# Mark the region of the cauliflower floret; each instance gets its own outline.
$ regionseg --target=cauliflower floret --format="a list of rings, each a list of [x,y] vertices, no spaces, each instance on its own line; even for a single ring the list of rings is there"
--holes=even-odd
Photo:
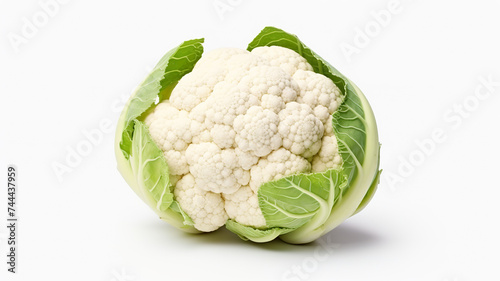
[[[264,94],[261,99],[261,106],[262,108],[270,110],[277,114],[284,108],[285,108],[285,102],[284,102],[282,97],[270,94]]]
[[[163,103],[158,104],[154,111],[145,118],[146,125],[148,125],[150,134],[155,143],[164,151],[164,155],[168,165],[169,169],[171,175],[182,175],[188,173],[188,165],[185,155],[185,151],[192,139],[191,120],[188,113],[182,110],[180,111],[170,105],[168,101],[161,102]]]
[[[321,148],[317,154],[313,157],[312,162],[312,172],[321,172],[325,171],[329,169],[336,169],[340,168],[342,162],[341,157],[338,151],[338,146],[337,141],[335,136],[324,136],[322,140],[322,144]]]
[[[180,175],[174,175],[170,174],[169,176],[170,184],[173,186],[175,186],[179,180],[184,176]]]
[[[164,152],[164,156],[167,162],[169,169],[169,173],[172,175],[183,175],[189,172],[189,168],[185,154],[185,150],[179,151],[173,150],[169,150]]]
[[[235,84],[232,84],[223,82],[218,84],[212,95],[207,99],[206,118],[217,124],[232,125],[234,120],[237,116],[245,114],[250,107],[255,105],[259,105],[260,101],[256,96],[238,90]]]
[[[232,127],[230,126],[216,124],[210,131],[211,138],[216,145],[220,148],[229,148],[233,146],[235,138],[236,133]]]
[[[191,129],[193,136],[192,143],[194,144],[198,144],[204,142],[210,142],[212,141],[211,130],[207,128],[212,128],[213,126],[212,124],[208,125],[204,122],[203,123],[196,121],[193,120],[191,124]]]
[[[313,110],[315,116],[326,126],[326,122],[327,122],[330,115],[327,108],[321,105],[317,105]]]
[[[327,121],[325,123],[325,128],[324,126],[325,131],[324,132],[324,136],[332,136],[334,135],[333,130],[333,116],[331,115],[329,115]]]
[[[204,103],[201,103],[195,107],[189,112],[189,116],[193,121],[197,121],[199,123],[204,123],[206,120],[206,113],[208,109],[208,103],[206,102],[202,102]]]
[[[269,94],[274,95],[282,98],[285,103],[288,102],[295,101],[300,90],[296,82],[292,78],[292,77],[278,67],[268,66],[263,65],[251,68],[245,76],[239,81],[238,88],[241,91],[249,93],[256,96],[260,100],[264,94]]]
[[[183,76],[173,90],[170,97],[170,101],[174,107],[188,111],[190,111],[195,107],[206,100],[211,94],[217,84],[223,81],[228,82],[232,80],[236,82],[244,75],[252,65],[256,65],[264,61],[260,58],[251,54],[247,51],[234,48],[221,48],[206,53],[202,57],[196,64],[193,71]],[[245,64],[252,60],[256,63]]]
[[[189,166],[190,173],[196,178],[196,182],[199,187],[204,190],[219,193],[223,192],[229,194],[233,193],[239,189],[243,185],[247,185],[250,177],[249,172],[242,169],[238,164],[238,159],[234,149],[229,149],[221,150],[216,144],[212,143],[191,144],[186,151],[186,156]]]
[[[250,170],[252,166],[258,162],[259,158],[250,152],[242,151],[239,147],[235,147],[235,152],[238,158],[239,167],[240,166],[245,170]]]
[[[276,46],[265,46],[261,47],[258,47],[252,50],[251,53],[261,56],[269,61],[270,65],[279,67],[290,75],[294,75],[297,70],[303,70],[312,71],[313,69],[311,65],[307,61],[307,60],[297,53],[287,48]]]
[[[294,102],[287,104],[285,109],[279,113],[280,122],[278,127],[279,132],[283,139],[283,147],[287,148],[293,153],[307,158],[312,156],[318,152],[321,146],[321,141],[324,131],[323,123],[315,116],[311,108],[307,105]]]
[[[238,83],[241,79],[243,77],[248,74],[248,71],[259,66],[269,66],[268,61],[259,56],[247,52],[246,54],[241,54],[235,55],[229,59],[226,65],[230,70],[227,75],[225,81],[232,83]]]
[[[248,186],[243,186],[236,192],[232,194],[222,194],[225,201],[225,209],[228,216],[232,219],[244,225],[252,226],[257,227],[263,227],[267,224],[259,206],[258,197],[256,193]]]
[[[176,199],[179,203],[181,207],[189,216],[193,220],[195,229],[206,232],[213,231],[224,225],[227,219],[227,215],[224,208],[224,202],[221,195],[211,192],[206,191],[198,187],[194,177],[190,174],[187,174],[178,181],[175,186],[174,193]]]
[[[281,148],[269,154],[266,158],[260,159],[258,163],[251,168],[250,188],[256,193],[261,184],[267,182],[281,178],[296,173],[305,173],[310,171],[311,165],[305,158],[298,156],[283,148]]]
[[[332,122],[333,116],[330,115],[325,125],[325,130],[324,135],[321,142],[321,147],[319,151],[312,159],[311,163],[313,172],[321,172],[325,171],[329,169],[339,169],[342,164],[342,159],[339,153],[337,139],[333,132],[333,127]]]
[[[300,93],[297,99],[297,102],[308,105],[313,109],[316,116],[324,123],[327,121],[329,115],[336,111],[338,107],[342,102],[340,90],[331,80],[323,75],[310,71],[299,70],[293,75],[293,79],[298,83],[300,89]]]
[[[149,129],[151,135],[153,139],[159,146],[164,151],[175,149],[176,151],[185,150],[187,146],[192,140],[192,134],[190,130],[191,120],[188,113],[182,110],[180,111],[170,105],[168,100],[157,105],[154,111],[146,117],[145,122]]]
[[[189,116],[192,120],[191,127],[191,131],[193,136],[192,143],[211,142],[212,140],[210,130],[213,126],[213,122],[212,122],[206,118],[206,112],[208,108],[208,103],[204,102],[195,107],[189,114]]]
[[[235,140],[239,148],[243,151],[250,151],[257,156],[261,157],[267,155],[272,151],[281,147],[282,143],[281,137],[278,133],[279,118],[277,114],[267,109],[262,109],[262,107],[254,106],[248,110],[247,114],[238,116],[234,121],[234,128],[237,134]]]
[[[209,71],[193,71],[183,76],[172,91],[170,98],[171,105],[176,108],[188,111],[190,111],[199,104],[206,100],[212,92],[216,84],[224,80],[227,71],[222,67],[215,66]]]
[[[145,121],[146,125],[150,127],[154,120],[155,121],[160,119],[171,120],[176,118],[179,114],[179,110],[171,105],[169,101],[170,100],[165,100],[158,104],[157,104],[153,112],[146,116]]]
[[[215,66],[225,66],[231,58],[237,55],[244,54],[249,54],[249,52],[245,50],[237,48],[219,48],[207,52],[203,54],[199,61],[195,65],[193,71],[203,71],[212,69]]]

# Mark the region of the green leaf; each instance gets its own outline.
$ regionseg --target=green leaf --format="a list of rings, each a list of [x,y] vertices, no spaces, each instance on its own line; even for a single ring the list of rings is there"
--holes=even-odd
[[[193,221],[186,212],[183,211],[178,202],[179,201],[174,200],[172,203],[172,205],[170,206],[173,211],[178,213],[181,214],[184,220],[183,219],[183,224],[187,226],[194,226],[194,222]]]
[[[258,192],[259,204],[268,226],[295,229],[300,227],[311,220],[315,222],[311,226],[312,230],[322,225],[330,215],[330,210],[345,187],[345,179],[342,173],[336,170],[329,170],[322,173],[306,174],[297,174],[274,181],[265,183],[261,185]]]
[[[358,213],[364,209],[366,207],[373,197],[380,181],[380,176],[382,172],[382,170],[379,170],[376,175],[369,189],[363,198],[363,199],[359,205],[356,210],[352,215],[354,215]]]
[[[294,229],[278,228],[259,229],[243,225],[233,220],[228,220],[226,223],[226,228],[232,232],[236,234],[242,239],[246,241],[249,240],[259,243],[263,243],[268,242],[273,240],[280,235],[287,233]]]
[[[118,169],[129,185],[140,198],[157,213],[160,218],[168,222],[174,226],[188,232],[195,233],[200,233],[193,226],[194,224],[190,217],[181,209],[177,201],[173,199],[172,186],[169,177],[169,171],[168,166],[161,150],[153,141],[144,123],[134,118],[134,133],[131,142],[131,152],[128,159],[126,159],[119,148],[117,143],[115,143],[115,151],[118,163]]]
[[[337,139],[339,151],[343,161],[343,169],[349,180],[349,182],[356,176],[358,171],[362,169],[365,157],[365,149],[367,136],[366,129],[366,122],[364,114],[364,110],[359,98],[354,91],[352,85],[346,83],[346,95],[342,104],[339,108],[333,115],[333,123],[334,133]]]
[[[125,157],[128,158],[130,154],[132,136],[134,132],[133,124],[133,120],[140,116],[153,105],[158,96],[162,99],[168,98],[173,87],[179,79],[186,74],[192,71],[196,62],[200,59],[203,52],[203,48],[202,44],[205,39],[195,39],[184,42],[164,55],[152,71],[137,89],[134,94],[128,102],[124,110],[122,122],[124,122],[122,134],[120,143],[120,147]]]
[[[134,120],[134,132],[132,142],[132,148],[129,160],[131,164],[132,170],[136,178],[144,197],[154,201],[154,206],[159,212],[167,210],[173,201],[173,195],[170,190],[171,186],[169,178],[169,170],[162,151],[154,142],[150,136],[146,127],[141,121]]]

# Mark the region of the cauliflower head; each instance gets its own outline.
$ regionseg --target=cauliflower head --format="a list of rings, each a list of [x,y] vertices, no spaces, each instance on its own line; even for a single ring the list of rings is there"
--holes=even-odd
[[[378,183],[379,146],[376,126],[371,108],[361,92],[353,83],[299,41],[296,37],[281,30],[269,27],[263,30],[246,50],[231,48],[220,48],[203,54],[202,39],[187,41],[165,55],[160,62],[132,96],[122,114],[117,131],[116,152],[120,172],[132,188],[163,219],[188,232],[210,232],[224,226],[246,240],[266,242],[278,237],[290,243],[308,243],[326,233],[351,215],[362,209],[370,199]],[[289,44],[290,38],[299,43]]]

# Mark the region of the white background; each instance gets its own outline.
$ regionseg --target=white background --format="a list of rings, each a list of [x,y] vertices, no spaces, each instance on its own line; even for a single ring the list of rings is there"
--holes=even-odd
[[[388,18],[380,21],[380,10],[388,10],[389,0],[365,1],[253,1],[247,0],[165,1],[69,1],[45,8],[42,1],[0,1],[0,112],[2,128],[0,135],[0,217],[2,221],[0,231],[0,280],[96,280],[113,281],[186,280],[328,280],[440,281],[500,280],[499,173],[500,51],[498,1],[397,1]],[[370,100],[377,118],[382,146],[382,166],[384,173],[378,192],[369,206],[318,242],[296,247],[277,241],[261,245],[244,242],[225,230],[205,235],[187,235],[162,222],[132,191],[117,172],[113,150],[114,128],[123,102],[165,52],[187,39],[206,37],[205,49],[227,46],[244,48],[265,25],[273,25],[295,34],[357,84]],[[6,272],[6,167],[13,163],[19,168],[18,211],[19,223],[18,274]],[[99,134],[85,156],[68,163],[69,152],[88,142],[87,132]],[[53,163],[73,166],[58,178]],[[489,91],[481,84],[481,79],[496,81]],[[442,135],[438,141],[427,141],[436,131]],[[353,54],[345,53],[349,45]]]

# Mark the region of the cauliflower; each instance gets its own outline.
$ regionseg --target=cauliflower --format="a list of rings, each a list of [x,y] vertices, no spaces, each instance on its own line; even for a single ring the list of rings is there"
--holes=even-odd
[[[215,230],[226,223],[227,217],[226,213],[224,209],[225,205],[221,195],[216,193],[210,192],[198,187],[196,184],[195,178],[190,174],[186,174],[176,183],[176,187],[174,190],[174,194],[181,205],[194,222],[198,230],[207,232]]]
[[[261,57],[267,60],[271,66],[276,66],[282,69],[292,77],[298,70],[313,71],[312,67],[307,61],[307,60],[292,50],[285,48],[277,46],[261,46],[263,47],[258,47],[252,50],[252,53]]]
[[[237,132],[236,141],[237,146],[243,151],[247,152],[249,151],[260,158],[267,155],[272,151],[278,149],[282,144],[282,138],[278,133],[279,119],[278,115],[272,111],[258,106],[254,106],[248,110],[247,114],[238,116],[235,120],[234,125],[235,131]]]
[[[267,182],[278,179],[291,174],[298,173],[309,172],[311,168],[311,164],[307,160],[302,157],[292,153],[288,150],[282,148],[275,151],[267,157],[259,160],[258,164],[251,169],[251,176],[250,187],[256,192],[257,192],[261,184]]]
[[[325,136],[322,140],[322,145],[319,151],[313,158],[311,162],[312,166],[312,172],[319,172],[327,170],[332,168],[336,169],[340,168],[341,164],[341,158],[338,153],[338,147],[336,139],[334,136]]]
[[[227,214],[230,218],[235,220],[243,224],[258,227],[266,227],[265,219],[262,213],[258,203],[258,198],[256,193],[248,186],[243,186],[236,192],[232,194],[224,194],[223,197],[225,201],[225,209]]]
[[[287,104],[286,108],[279,113],[279,117],[280,121],[278,130],[283,139],[283,147],[290,150],[292,153],[306,157],[311,157],[317,153],[321,146],[321,141],[324,131],[324,127],[320,120],[315,116],[312,110],[308,105],[294,102]]]
[[[188,232],[211,232],[224,225],[244,239],[260,242],[270,241],[279,235],[283,240],[293,243],[307,243],[319,237],[362,208],[369,200],[378,179],[378,140],[373,114],[361,91],[292,35],[271,27],[249,45],[249,51],[233,48],[221,48],[202,54],[201,40],[187,41],[166,55],[128,103],[121,118],[117,132],[117,157],[122,175],[144,201],[152,206],[161,218]],[[270,40],[278,33],[283,39]],[[283,42],[283,46],[273,45],[273,42]]]
[[[325,124],[329,116],[336,111],[342,100],[340,91],[331,80],[324,76],[311,71],[297,70],[293,76],[294,80],[299,84],[300,92],[297,102],[308,105],[314,112],[317,117]]]
[[[189,170],[193,175],[199,187],[205,190],[219,193],[223,192],[229,194],[234,192],[242,185],[248,184],[250,176],[248,171],[243,170],[238,164],[238,159],[234,150],[230,149],[220,149],[215,143],[202,143],[190,145],[186,152],[187,161],[190,166]]]

